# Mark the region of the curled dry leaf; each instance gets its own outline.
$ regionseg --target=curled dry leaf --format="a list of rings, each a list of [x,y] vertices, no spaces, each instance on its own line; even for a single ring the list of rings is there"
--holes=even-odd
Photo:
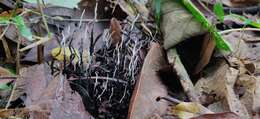
[[[140,77],[137,83],[136,84],[133,95],[131,100],[128,117],[130,119],[146,119],[152,117],[153,114],[157,114],[160,115],[164,113],[168,107],[168,102],[162,101],[156,102],[157,97],[162,96],[166,97],[168,95],[167,92],[166,86],[162,84],[158,75],[157,72],[161,68],[166,65],[167,65],[167,62],[165,58],[164,60],[165,55],[163,49],[159,44],[153,42],[144,62]]]

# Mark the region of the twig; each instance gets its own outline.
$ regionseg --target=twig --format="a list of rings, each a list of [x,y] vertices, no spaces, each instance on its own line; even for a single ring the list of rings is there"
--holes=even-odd
[[[16,70],[17,76],[20,76],[20,71],[19,73],[20,65],[20,50],[19,52],[21,40],[21,36],[19,34],[18,39],[17,47],[16,62]],[[9,109],[7,108],[9,107],[11,102],[14,95],[15,90],[17,86],[17,81],[16,81],[13,87],[11,94],[7,103],[5,109]],[[17,78],[18,80],[20,79],[18,78]]]
[[[237,13],[235,14],[249,13],[254,14],[260,11],[260,6],[258,5],[254,6],[253,6],[242,8],[238,7],[236,8],[224,7],[224,11],[227,13]]]
[[[98,4],[99,0],[96,0],[96,3],[94,11],[94,22],[96,22],[98,13],[97,12],[98,8]]]
[[[0,77],[0,79],[17,79],[17,77],[15,76],[10,76],[6,77]]]
[[[176,70],[177,74],[180,78],[180,81],[184,90],[184,91],[187,95],[190,101],[195,102],[200,102],[198,95],[198,93],[195,89],[193,84],[185,68],[182,63],[178,54],[175,48],[170,50],[167,53],[169,61],[172,64],[174,64],[173,68]]]
[[[9,62],[13,59],[12,58],[10,50],[6,41],[3,37],[7,31],[10,25],[9,23],[3,32],[0,37],[0,40],[2,40],[3,45],[5,52],[8,63]]]
[[[34,36],[33,37],[40,40],[38,41],[33,43],[25,47],[20,49],[20,52],[22,52],[37,46],[46,42],[50,40],[49,38],[42,38]]]
[[[0,40],[2,40],[3,37],[7,31],[10,25],[9,23],[3,32],[0,36]]]
[[[43,9],[39,0],[37,0],[38,7],[40,8],[40,13],[42,17],[42,19],[48,34],[48,38],[52,37],[51,36],[48,26],[46,19],[44,14]]]
[[[232,32],[239,31],[259,31],[260,33],[260,29],[258,28],[239,28],[235,29],[231,29],[218,32],[222,35],[225,34]]]
[[[157,101],[163,100],[162,99],[170,102],[176,104],[178,104],[184,101],[181,101],[175,98],[171,97],[157,97],[156,100]]]

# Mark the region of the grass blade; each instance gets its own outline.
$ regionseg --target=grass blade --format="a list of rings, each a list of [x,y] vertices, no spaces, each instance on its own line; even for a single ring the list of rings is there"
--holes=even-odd
[[[225,15],[222,3],[218,2],[215,4],[214,5],[213,10],[215,14],[221,22],[224,22],[224,15]]]
[[[214,25],[211,24],[203,14],[204,13],[201,13],[197,7],[189,0],[182,0],[183,5],[188,9],[191,13],[205,28],[209,30],[209,31],[213,36],[214,39],[216,43],[216,47],[219,49],[221,49],[227,51],[231,51],[230,45],[226,42],[218,32]]]
[[[161,9],[161,0],[155,0],[155,19],[158,26],[160,25],[160,21]]]

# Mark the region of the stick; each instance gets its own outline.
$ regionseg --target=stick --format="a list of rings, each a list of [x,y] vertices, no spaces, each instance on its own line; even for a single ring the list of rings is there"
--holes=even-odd
[[[170,50],[167,53],[168,59],[171,64],[174,64],[173,68],[176,70],[177,74],[180,78],[180,81],[183,87],[184,91],[187,95],[190,101],[195,102],[200,102],[197,94],[198,94],[194,88],[194,86],[186,70],[181,61],[177,52],[175,48]]]

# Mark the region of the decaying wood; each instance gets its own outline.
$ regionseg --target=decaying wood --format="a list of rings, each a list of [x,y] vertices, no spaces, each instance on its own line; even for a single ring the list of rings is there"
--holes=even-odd
[[[168,102],[166,101],[161,101],[157,102],[156,99],[161,96],[166,97],[167,95],[167,91],[166,86],[164,86],[161,82],[159,77],[157,73],[157,71],[165,65],[167,64],[166,59],[164,59],[164,56],[163,49],[159,44],[155,43],[153,43],[149,52],[148,53],[143,65],[142,71],[141,72],[140,77],[135,87],[135,89],[132,97],[128,115],[128,119],[145,119],[149,118],[154,114],[159,114],[157,115],[163,114],[166,110],[168,106]]]
[[[172,49],[167,52],[168,59],[171,64],[173,64],[173,67],[177,73],[177,74],[180,78],[181,83],[185,92],[188,96],[190,100],[190,101],[195,102],[199,102],[199,100],[196,90],[195,91],[194,86],[187,72],[180,59],[176,50],[177,49]]]

